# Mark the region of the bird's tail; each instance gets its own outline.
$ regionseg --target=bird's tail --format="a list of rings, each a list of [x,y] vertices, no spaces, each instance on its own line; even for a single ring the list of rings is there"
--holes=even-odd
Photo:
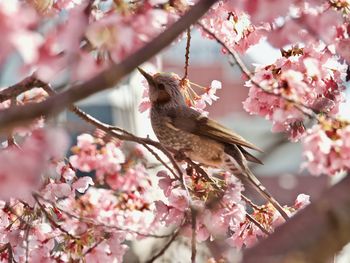
[[[246,182],[253,186],[263,198],[270,202],[286,221],[289,217],[287,213],[279,203],[268,191],[251,171],[247,165],[244,157],[239,151],[240,155],[239,158],[234,158],[237,157],[228,154],[225,162],[226,168],[230,170],[237,178],[241,180],[243,184]]]

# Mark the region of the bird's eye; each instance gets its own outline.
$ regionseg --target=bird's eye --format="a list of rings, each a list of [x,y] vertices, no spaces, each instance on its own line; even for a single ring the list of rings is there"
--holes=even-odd
[[[165,88],[164,84],[160,83],[157,85],[157,88],[160,90],[165,90]]]

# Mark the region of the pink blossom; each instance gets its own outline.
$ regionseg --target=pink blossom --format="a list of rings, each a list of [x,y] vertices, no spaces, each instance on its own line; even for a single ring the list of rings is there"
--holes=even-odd
[[[110,173],[112,174],[107,173],[106,176],[106,181],[109,186],[113,189],[123,191],[133,191],[140,187],[145,188],[149,187],[149,181],[147,178],[147,174],[143,166],[141,165],[135,165],[135,167],[131,168],[130,168],[124,173],[118,172]]]
[[[166,226],[173,225],[179,225],[183,219],[184,217],[184,212],[182,211],[167,205],[164,202],[160,201],[156,201],[155,204],[155,222],[158,224],[164,223]]]
[[[243,103],[245,110],[252,114],[263,116],[267,119],[272,121],[273,126],[272,131],[276,132],[287,131],[290,135],[292,140],[299,140],[305,133],[304,121],[307,118],[302,110],[304,109],[303,105],[317,112],[325,112],[332,115],[338,113],[339,103],[343,101],[343,75],[345,68],[334,59],[329,53],[317,46],[307,46],[303,48],[294,47],[285,53],[284,57],[277,60],[274,64],[265,66],[258,66],[252,82],[248,81],[246,86],[250,87],[248,98]],[[295,106],[284,98],[294,101],[301,105]],[[288,52],[294,53],[288,56]],[[333,74],[338,71],[341,74]],[[259,88],[255,85],[259,82]],[[339,70],[332,70],[336,68]]]
[[[83,134],[77,137],[77,147],[73,147],[72,151],[77,154],[70,156],[69,160],[73,167],[85,172],[89,172],[94,169],[96,168],[97,162],[97,158],[96,156],[97,152],[97,148],[95,144],[94,143],[94,139],[91,135],[87,134]]]
[[[170,196],[172,189],[172,185],[173,181],[167,173],[168,172],[162,171],[161,171],[157,173],[157,176],[161,178],[159,179],[158,183],[159,187],[163,190],[165,196],[168,197]]]
[[[141,83],[141,84],[143,88],[143,91],[141,103],[140,103],[138,108],[139,112],[143,113],[144,112],[151,108],[151,103],[149,97],[149,87],[147,82],[143,77]],[[153,75],[155,73],[153,72],[148,72]]]
[[[30,260],[34,262],[47,263],[53,262],[51,260],[50,254],[50,250],[48,247],[44,246],[41,246],[37,248],[30,251]]]
[[[350,131],[349,125],[339,127],[337,128],[338,123],[328,123],[326,122],[322,125],[316,125],[307,131],[307,135],[303,141],[304,152],[303,153],[305,160],[302,166],[303,168],[307,168],[311,174],[316,175],[325,174],[332,175],[340,171],[344,170],[346,171],[350,169],[350,164],[349,160],[350,154],[350,144],[348,138]]]
[[[237,9],[237,4],[230,1],[221,1],[214,5],[207,13],[201,21],[201,23],[226,45],[228,48],[242,52],[246,51],[249,47],[258,43],[260,39],[263,35],[254,31],[259,30],[260,32],[261,28],[257,28],[252,25],[248,15],[242,12]],[[209,38],[213,38],[204,31],[203,30],[203,35]]]
[[[93,149],[96,147],[92,145],[95,141],[94,137],[92,135],[85,133],[80,135],[77,138],[77,146],[83,150],[88,150]]]
[[[94,183],[91,177],[87,176],[83,176],[85,177],[81,177],[76,181],[72,184],[72,188],[77,191],[81,193],[83,193],[87,190],[90,185],[94,185]]]
[[[206,89],[206,92],[201,95],[201,99],[210,105],[212,104],[212,102],[217,100],[218,98],[215,94],[217,90],[222,88],[221,82],[216,80],[213,80],[209,88]]]
[[[103,242],[96,247],[89,253],[87,254],[85,258],[87,263],[96,263],[113,262],[113,257],[110,256],[110,249],[106,242]]]
[[[51,82],[61,77],[66,77],[63,73],[68,73],[70,81],[86,80],[91,78],[104,69],[107,64],[94,54],[88,52],[82,49],[82,40],[84,39],[87,28],[89,24],[89,13],[87,9],[87,3],[76,5],[69,1],[73,4],[65,17],[58,20],[59,22],[52,26],[52,29],[44,34],[45,39],[40,44],[38,48],[37,56],[25,65],[24,70],[30,72],[35,70],[37,77],[46,82]],[[52,6],[56,9],[58,3]]]
[[[58,162],[56,168],[57,173],[64,178],[64,180],[68,181],[69,182],[74,178],[76,177],[76,173],[75,172],[70,165],[67,165],[63,162]]]
[[[211,234],[213,237],[222,236],[226,235],[230,225],[230,217],[225,215],[229,213],[226,209],[220,209],[213,211],[207,209],[203,212],[203,216],[202,221],[205,226]]]
[[[69,10],[68,18],[65,22],[60,25],[62,27],[59,33],[58,38],[60,39],[59,46],[66,52],[70,55],[73,53],[78,53],[80,47],[81,41],[85,33],[86,28],[88,24],[88,16],[86,11],[87,3],[79,5]]]
[[[291,5],[294,1],[290,0],[281,2],[277,0],[264,0],[250,1],[242,0],[240,1],[232,1],[232,5],[236,8],[246,12],[250,15],[252,22],[256,24],[263,22],[271,22],[278,17],[286,15]]]
[[[66,57],[58,54],[60,50],[57,43],[58,35],[57,31],[53,31],[47,34],[45,41],[42,44],[39,49],[39,58],[26,68],[25,68],[28,72],[35,68],[36,72],[36,76],[41,80],[49,83],[56,79],[58,76],[62,76],[63,71],[66,65]]]
[[[169,196],[168,199],[170,205],[181,211],[185,211],[189,206],[189,202],[187,197],[186,194],[185,190],[177,189],[176,190],[174,189]]]
[[[25,63],[31,63],[38,58],[38,49],[42,41],[42,37],[36,32],[31,30],[37,24],[38,20],[35,10],[20,2],[16,1],[2,1],[0,4],[0,32],[2,36],[2,44],[0,48],[0,64],[2,64],[8,55],[15,51],[19,52]],[[12,17],[16,17],[15,21]]]
[[[296,199],[293,207],[298,210],[302,209],[308,205],[310,204],[310,196],[309,196],[305,194],[299,194]]]
[[[124,232],[118,231],[120,232],[114,232],[111,237],[107,240],[107,242],[110,248],[111,253],[115,259],[116,258],[119,261],[117,262],[122,262],[123,256],[127,250],[128,249],[127,245],[122,244],[120,243],[124,242],[126,236]]]
[[[139,106],[138,108],[139,112],[143,113],[144,112],[151,108],[151,102],[149,101],[142,101]]]
[[[116,63],[127,55],[134,51],[162,31],[164,25],[168,24],[168,14],[162,10],[145,9],[137,15],[125,15],[123,16],[116,13],[107,13],[101,18],[89,25],[86,32],[86,36],[93,46],[101,50],[108,50],[110,53],[112,58]],[[153,26],[147,27],[144,26],[146,23]]]
[[[51,183],[47,185],[45,190],[47,194],[46,193],[45,197],[52,200],[55,200],[55,198],[63,198],[69,196],[71,193],[72,195],[72,189],[70,185],[66,183]]]
[[[99,178],[102,174],[111,174],[117,172],[121,169],[120,164],[125,162],[125,157],[123,153],[120,149],[115,143],[110,142],[104,145],[104,146],[96,157],[98,161],[98,164],[96,168],[96,173]]]
[[[269,43],[276,47],[284,47],[289,44],[292,43],[298,43],[301,38],[305,42],[312,42],[313,40],[312,36],[308,33],[306,29],[300,27],[295,21],[291,20],[292,21],[288,21],[281,27],[270,31],[267,35]]]
[[[317,2],[316,6],[306,5],[299,8],[296,17],[287,18],[282,26],[272,30],[268,34],[268,38],[270,43],[279,48],[281,48],[288,44],[316,42],[318,39],[322,39],[327,45],[333,42],[336,36],[336,28],[343,23],[341,13],[328,8],[327,5],[321,6]],[[309,32],[313,32],[317,37],[312,36]]]
[[[48,165],[49,158],[59,158],[63,156],[67,147],[67,138],[63,131],[56,129],[39,130],[33,131],[32,135],[26,138],[20,149],[15,147],[8,148],[0,152],[0,162],[3,164],[0,169],[1,191],[0,198],[6,200],[11,197],[16,197],[25,199],[30,197],[32,191],[38,188],[40,185],[42,173]],[[18,160],[22,160],[19,166]]]
[[[210,237],[210,233],[208,231],[206,227],[199,222],[197,222],[196,235],[196,241],[198,242],[202,242],[206,240]],[[181,232],[182,235],[186,237],[191,238],[193,229],[192,228],[190,225],[185,225],[187,226],[182,227]]]
[[[79,52],[78,55],[77,63],[76,64],[74,69],[73,67],[72,77],[72,81],[78,81],[76,80],[82,81],[91,79],[99,73],[106,68],[106,64],[104,64],[97,60],[93,55],[94,54],[83,52]]]
[[[338,54],[350,64],[350,39],[341,39],[336,45],[336,49]]]

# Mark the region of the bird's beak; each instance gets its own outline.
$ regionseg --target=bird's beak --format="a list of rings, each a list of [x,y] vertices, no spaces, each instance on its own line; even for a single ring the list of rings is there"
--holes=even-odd
[[[144,76],[149,84],[149,85],[154,86],[155,86],[155,82],[154,81],[153,76],[144,71],[142,68],[138,67],[137,66],[138,71]]]

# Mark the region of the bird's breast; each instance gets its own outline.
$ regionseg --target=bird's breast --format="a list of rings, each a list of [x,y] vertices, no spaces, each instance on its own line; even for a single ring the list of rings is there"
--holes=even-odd
[[[202,136],[199,136],[177,128],[172,125],[169,118],[167,117],[152,116],[154,114],[151,114],[151,119],[153,129],[158,139],[164,146],[172,148],[176,150],[184,150],[187,156],[193,160],[209,166],[218,167],[222,166],[224,162],[224,146],[220,143]]]

